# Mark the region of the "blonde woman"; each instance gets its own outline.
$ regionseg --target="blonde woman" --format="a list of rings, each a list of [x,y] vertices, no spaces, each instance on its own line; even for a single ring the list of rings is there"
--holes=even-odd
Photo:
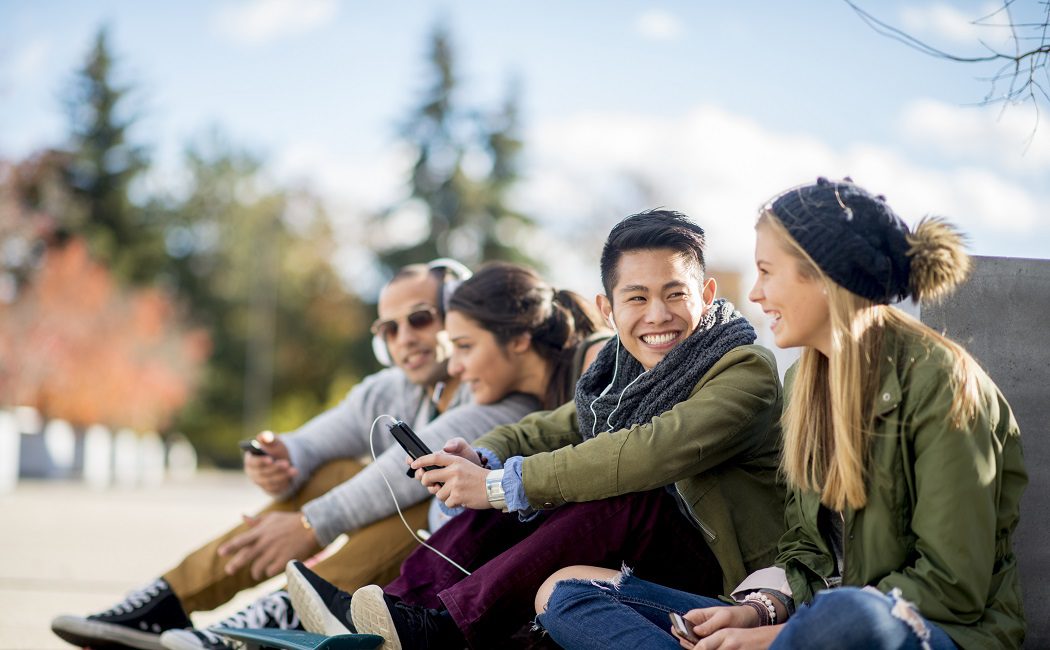
[[[554,574],[537,594],[538,620],[565,648],[935,648],[1016,648],[1023,642],[1024,627],[1018,570],[1011,544],[1026,478],[1017,426],[1005,398],[963,348],[888,304],[900,298],[935,299],[955,288],[971,267],[956,230],[940,219],[924,219],[911,231],[885,202],[850,182],[819,181],[781,193],[762,210],[756,227],[758,279],[749,297],[773,318],[772,329],[778,347],[803,347],[801,359],[787,374],[782,470],[791,488],[786,508],[787,529],[774,567],[753,574],[732,593],[737,605],[662,587],[603,569],[574,566]],[[685,612],[682,631],[671,634],[670,612]]]

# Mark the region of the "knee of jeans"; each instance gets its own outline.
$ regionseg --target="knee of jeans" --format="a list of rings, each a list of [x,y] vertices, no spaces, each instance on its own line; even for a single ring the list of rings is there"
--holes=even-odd
[[[843,634],[856,635],[860,638],[876,638],[901,637],[899,622],[903,622],[918,640],[920,647],[926,647],[930,634],[926,622],[912,604],[902,598],[898,589],[885,594],[872,587],[842,587],[818,593],[810,606],[800,609],[793,619],[797,619],[795,627],[801,627],[821,621],[839,622]]]
[[[592,567],[576,566],[570,566],[557,571],[547,578],[537,591],[534,605],[537,614],[543,614],[550,606],[551,600],[560,588],[560,597],[565,598],[578,592],[576,585],[584,585],[595,586],[607,584],[614,589],[624,577],[630,574],[630,569],[625,567],[618,573]],[[608,579],[597,578],[596,573],[604,574],[609,571]]]

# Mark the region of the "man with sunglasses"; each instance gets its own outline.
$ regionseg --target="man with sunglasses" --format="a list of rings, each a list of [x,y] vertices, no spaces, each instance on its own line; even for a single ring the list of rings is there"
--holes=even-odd
[[[538,407],[534,399],[517,394],[492,405],[472,405],[469,390],[447,374],[447,359],[451,348],[444,333],[443,306],[458,278],[470,273],[456,263],[445,260],[401,268],[380,293],[373,343],[378,360],[390,367],[365,378],[339,404],[286,435],[263,432],[255,438],[265,455],[244,454],[245,473],[275,500],[260,513],[185,557],[179,565],[105,612],[87,617],[61,616],[52,621],[52,630],[66,641],[83,646],[151,648],[226,648],[224,641],[207,630],[191,630],[190,612],[215,609],[238,593],[282,571],[289,560],[309,558],[346,532],[349,540],[331,556],[317,563],[314,569],[346,590],[396,577],[401,561],[417,545],[397,516],[390,491],[394,492],[412,529],[427,527],[429,494],[418,482],[405,476],[404,455],[382,422],[373,423],[382,414],[407,421],[431,449],[440,449],[447,439],[461,434],[476,437],[499,425],[514,422]],[[300,627],[283,589],[260,599],[221,624],[230,627]],[[366,466],[354,459],[370,456],[373,446],[378,461]]]

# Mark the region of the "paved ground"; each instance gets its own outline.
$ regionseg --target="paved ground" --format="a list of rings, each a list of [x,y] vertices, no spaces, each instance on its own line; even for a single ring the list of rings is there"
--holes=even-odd
[[[49,620],[58,613],[86,614],[108,608],[125,594],[165,571],[187,551],[237,521],[239,513],[253,511],[265,503],[265,497],[239,473],[202,472],[191,481],[150,488],[95,491],[74,482],[23,481],[12,493],[0,495],[0,650],[71,649],[50,632]],[[248,600],[254,592],[243,593],[230,607],[194,617],[197,624],[214,622]]]

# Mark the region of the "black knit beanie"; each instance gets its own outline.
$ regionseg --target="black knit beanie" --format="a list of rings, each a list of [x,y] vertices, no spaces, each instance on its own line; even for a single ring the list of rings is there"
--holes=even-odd
[[[910,293],[909,229],[880,196],[874,196],[850,181],[832,181],[819,177],[816,183],[791,189],[773,199],[768,208],[825,274],[842,287],[875,303],[886,304],[905,297]]]

